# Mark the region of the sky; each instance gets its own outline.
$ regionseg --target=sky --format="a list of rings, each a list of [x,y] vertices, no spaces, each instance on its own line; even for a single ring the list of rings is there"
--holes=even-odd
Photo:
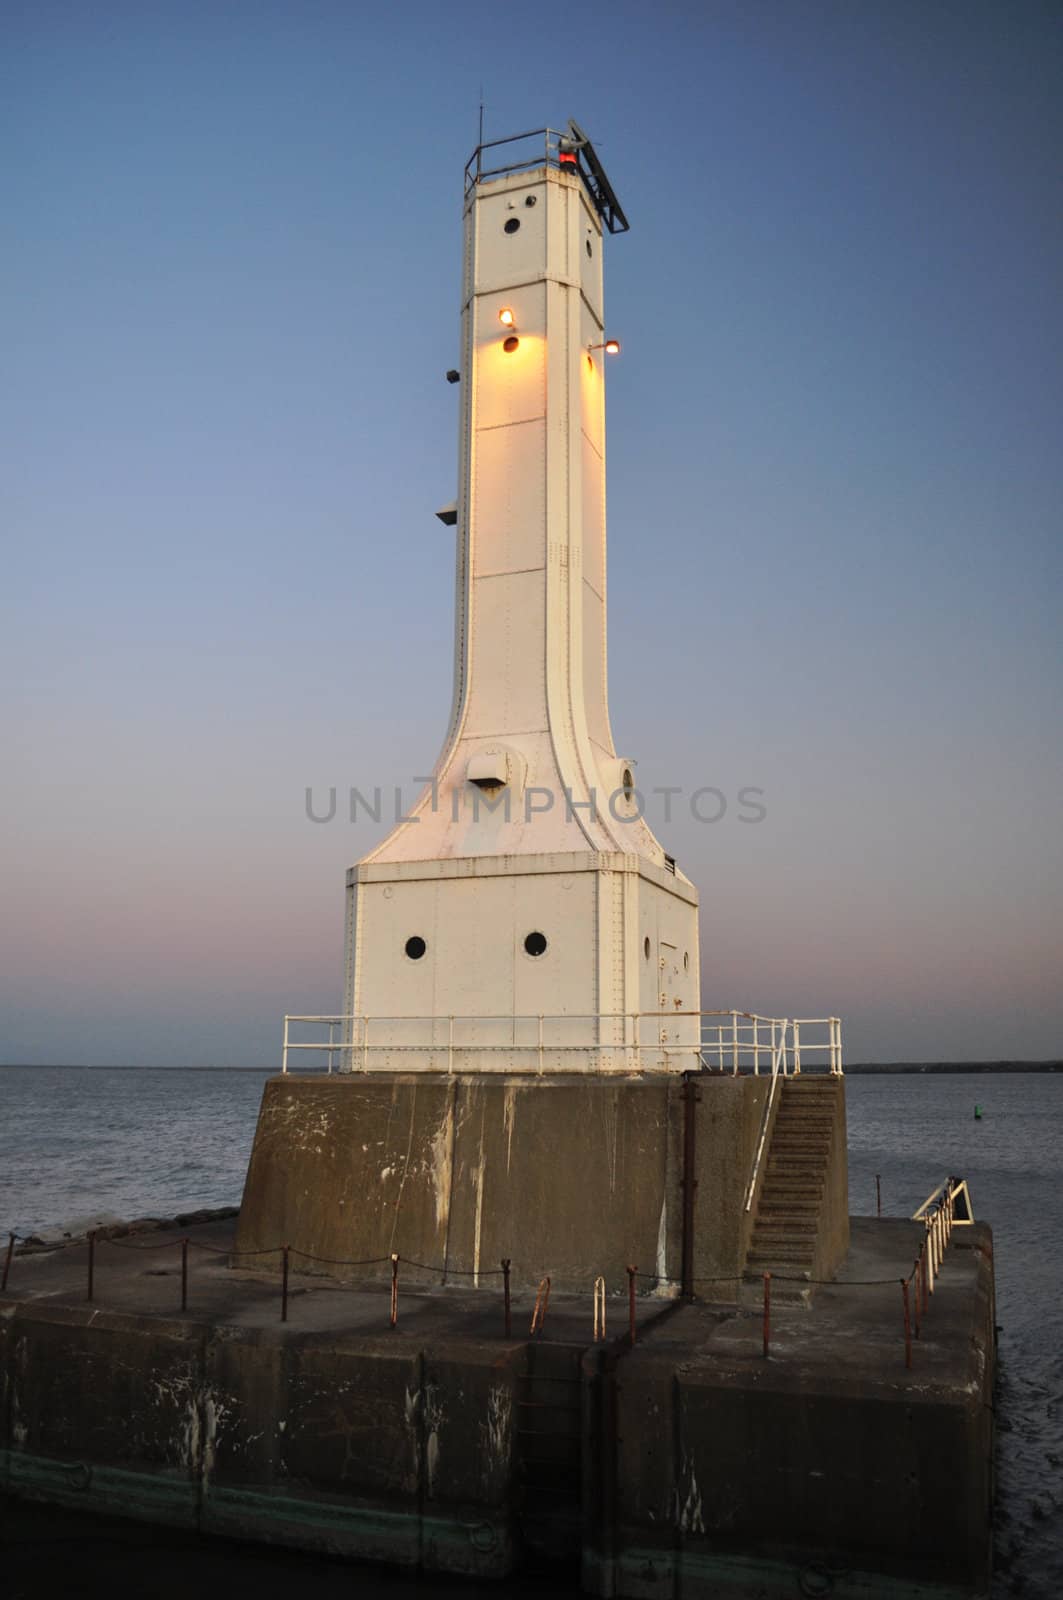
[[[483,99],[489,138],[577,118],[592,137],[632,227],[605,248],[607,323],[624,348],[608,370],[610,707],[618,749],[637,758],[640,786],[681,786],[670,823],[650,805],[650,823],[701,892],[703,1005],[783,1016],[840,1015],[849,1061],[1060,1057],[1060,607],[1063,15],[1056,4],[612,1],[552,11],[454,3],[11,3],[0,5],[2,464],[0,1061],[269,1066],[278,1060],[282,1014],[340,1010],[345,870],[385,829],[343,814],[347,789],[411,785],[439,753],[451,697],[454,537],[432,514],[455,493],[457,393],[443,378],[458,357],[462,176]],[[727,802],[717,821],[695,819],[687,797],[710,786]],[[333,823],[307,819],[306,788],[323,808],[331,785],[342,799]],[[764,819],[744,822],[739,790],[757,788]]]

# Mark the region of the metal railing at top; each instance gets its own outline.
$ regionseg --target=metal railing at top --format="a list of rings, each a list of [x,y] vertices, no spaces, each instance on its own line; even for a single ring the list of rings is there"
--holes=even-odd
[[[376,1070],[457,1071],[604,1072],[713,1070],[721,1073],[786,1076],[812,1069],[842,1075],[841,1023],[839,1018],[779,1019],[731,1010],[684,1012],[486,1016],[389,1017],[379,1016],[285,1016],[281,1072],[292,1070],[293,1058],[304,1053],[326,1057],[327,1072],[364,1073]],[[301,1037],[309,1028],[318,1030],[317,1038]]]
[[[548,165],[557,166],[560,141],[567,136],[557,130],[545,127],[519,134],[480,143],[466,165],[464,177],[466,192],[479,182],[508,173]],[[535,140],[527,157],[516,152],[506,152],[505,160],[488,153],[504,147]],[[501,164],[496,166],[485,165],[485,153],[488,161],[501,160]]]

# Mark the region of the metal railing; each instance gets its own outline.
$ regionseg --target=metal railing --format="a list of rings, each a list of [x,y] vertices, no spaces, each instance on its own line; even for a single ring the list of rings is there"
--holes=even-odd
[[[796,1075],[811,1068],[837,1075],[842,1073],[841,1026],[839,1018],[783,1019],[732,1010],[699,1012],[417,1017],[291,1015],[284,1018],[281,1072],[289,1073],[297,1056],[307,1052],[325,1057],[328,1072],[365,1073],[375,1070],[550,1072],[713,1071],[733,1074]],[[317,1030],[317,1038],[301,1037],[309,1029]]]
[[[523,133],[479,143],[466,165],[464,179],[466,192],[481,181],[513,172],[549,165],[558,166],[560,142],[567,136],[560,131],[545,127]],[[523,144],[534,140],[526,152],[505,151],[502,155],[487,154],[487,161],[498,161],[498,165],[485,165],[485,153],[500,151],[500,147]]]
[[[913,1214],[912,1221],[923,1221],[926,1229],[926,1239],[920,1259],[928,1279],[929,1294],[934,1292],[935,1280],[941,1269],[954,1226],[973,1226],[973,1214],[967,1182],[950,1176],[923,1203]]]

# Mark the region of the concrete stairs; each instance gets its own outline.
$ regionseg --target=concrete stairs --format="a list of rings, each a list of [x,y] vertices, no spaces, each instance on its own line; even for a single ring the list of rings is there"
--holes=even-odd
[[[767,1152],[767,1164],[760,1191],[747,1261],[747,1272],[808,1280],[813,1277],[825,1200],[830,1159],[842,1090],[840,1078],[826,1075],[782,1079],[779,1091],[781,1096]],[[800,1294],[799,1285],[791,1286]],[[785,1295],[783,1283],[778,1288]]]

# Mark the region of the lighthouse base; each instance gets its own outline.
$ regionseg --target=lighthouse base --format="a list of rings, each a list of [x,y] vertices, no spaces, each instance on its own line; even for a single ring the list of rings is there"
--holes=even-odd
[[[265,1088],[235,1241],[237,1251],[272,1251],[286,1243],[297,1255],[299,1268],[349,1280],[390,1276],[392,1253],[438,1282],[497,1283],[502,1261],[510,1261],[513,1287],[537,1285],[548,1276],[554,1289],[589,1293],[599,1275],[613,1288],[625,1283],[628,1266],[638,1267],[640,1288],[668,1294],[695,1287],[700,1299],[733,1299],[749,1254],[778,1102],[769,1078],[697,1074],[541,1077],[497,1071],[463,1076],[419,1073],[274,1077]],[[814,1246],[804,1270],[810,1280],[830,1278],[848,1246],[843,1080],[838,1078],[830,1096],[834,1131],[824,1150],[825,1175],[810,1226]],[[261,1258],[280,1267],[280,1253]]]
[[[923,1225],[900,1219],[853,1218],[852,1248],[836,1279],[806,1307],[771,1302],[770,1340],[761,1307],[627,1297],[608,1284],[605,1339],[596,1339],[591,1292],[552,1295],[544,1325],[529,1337],[533,1293],[514,1293],[508,1321],[500,1289],[423,1286],[401,1276],[397,1306],[383,1285],[346,1286],[293,1271],[287,1292],[264,1262],[234,1259],[231,1221],[178,1226],[97,1242],[91,1302],[86,1299],[89,1248],[85,1241],[49,1252],[15,1254],[0,1305],[0,1515],[24,1533],[33,1500],[89,1517],[97,1551],[101,1517],[118,1516],[179,1530],[480,1579],[554,1567],[559,1580],[617,1600],[791,1600],[800,1593],[844,1600],[973,1600],[988,1594],[995,1367],[992,1237],[984,1223],[956,1229],[915,1340],[905,1341],[900,1285],[925,1235]],[[22,1589],[48,1592],[48,1546],[34,1544]],[[5,1547],[5,1577],[19,1589],[19,1538]],[[175,1561],[173,1532],[164,1539],[167,1573]],[[186,1285],[180,1267],[183,1238],[190,1254]],[[371,1583],[356,1572],[333,1586]]]

